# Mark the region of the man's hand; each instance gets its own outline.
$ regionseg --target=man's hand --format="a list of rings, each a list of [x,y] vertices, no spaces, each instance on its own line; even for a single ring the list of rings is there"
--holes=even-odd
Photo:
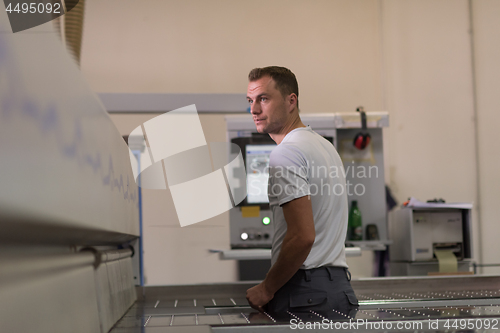
[[[247,290],[246,297],[251,307],[259,311],[260,312],[264,312],[263,307],[275,296],[269,293],[265,288],[263,283],[260,284],[251,288]]]
[[[263,313],[263,307],[273,298],[275,293],[295,274],[306,259],[315,241],[315,228],[311,203],[308,196],[304,196],[293,200],[283,205],[283,212],[287,225],[287,229],[278,258],[267,274],[263,282],[256,286],[247,290],[247,299],[251,307]]]

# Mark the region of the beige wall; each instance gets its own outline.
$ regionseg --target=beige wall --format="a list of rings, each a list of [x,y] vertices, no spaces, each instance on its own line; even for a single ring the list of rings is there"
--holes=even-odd
[[[500,122],[500,62],[500,10],[500,2],[493,0],[474,0],[472,9],[474,26],[474,63],[476,76],[477,106],[477,126],[478,148],[477,152],[479,165],[479,208],[481,225],[480,236],[480,243],[483,263],[499,263],[498,253],[500,253],[500,247],[498,237],[500,227],[499,222],[500,210],[498,202],[500,198],[500,175],[497,168],[500,164],[500,147],[497,143],[496,136]],[[484,268],[485,273],[493,274],[500,274],[500,268]]]
[[[182,1],[92,0],[87,2],[82,60],[82,70],[96,92],[157,92],[180,93],[240,93],[246,91],[246,76],[251,68],[275,64],[291,67],[299,78],[301,106],[304,112],[325,112],[335,110],[354,110],[360,104],[373,111],[382,108],[380,69],[379,5],[377,0],[321,1],[268,1],[194,0]]]
[[[169,190],[148,190],[142,189],[143,207],[144,273],[146,285],[184,284],[237,281],[236,263],[232,261],[220,261],[217,255],[208,251],[210,249],[229,249],[229,214],[227,213],[193,225],[181,228],[178,221],[174,205]],[[223,115],[201,115],[200,118],[207,142],[222,142],[226,141]],[[157,115],[112,115],[111,117],[123,135],[127,135],[136,127]]]
[[[387,139],[389,173],[386,179],[401,203],[411,196],[424,200],[438,198],[453,202],[477,202],[473,81],[470,37],[469,32],[469,12],[467,0],[448,0],[400,1],[386,0],[382,2],[383,10],[384,62],[386,77],[386,91],[391,124]],[[479,241],[477,211],[477,206],[473,212],[474,258],[478,259]]]
[[[497,24],[489,7],[499,9],[497,0],[474,2],[477,28],[476,44],[481,50],[475,60],[476,68],[483,70],[478,77],[479,151],[475,145],[473,77],[467,0],[411,0],[248,1],[157,1],[91,0],[87,2],[82,59],[82,71],[96,92],[225,93],[245,93],[247,72],[254,67],[276,64],[290,67],[299,79],[302,112],[328,112],[353,110],[361,104],[368,110],[389,110],[390,126],[384,133],[386,148],[386,178],[400,202],[412,195],[423,200],[440,196],[450,201],[477,201],[476,152],[480,152],[481,200],[498,198],[498,176],[493,172],[498,156],[490,138],[494,132],[495,89],[489,86],[498,87],[498,71],[489,72],[489,68],[495,68],[500,43],[489,25]],[[208,248],[228,248],[228,216],[223,215],[191,227],[181,228],[174,225],[175,211],[167,192],[149,191],[144,196],[145,252],[147,285],[234,281],[236,275],[234,263],[218,261],[216,256],[207,252]],[[474,215],[475,245],[486,244],[493,249],[499,250],[492,236],[498,228],[493,225],[498,209],[492,203],[481,207],[481,217],[489,219],[480,230],[477,209]],[[225,137],[225,126],[222,115],[204,115],[201,120],[208,141],[222,141]],[[122,133],[127,133],[153,115],[113,115],[113,119]],[[371,253],[365,253],[363,257],[348,259],[355,277],[371,275]]]
[[[398,198],[402,200],[411,195],[422,199],[442,197],[450,201],[474,201],[473,220],[474,251],[476,261],[484,263],[499,263],[498,256],[500,246],[496,236],[500,229],[497,222],[500,209],[496,202],[500,197],[500,177],[496,169],[500,162],[500,151],[493,136],[500,117],[498,112],[500,84],[500,25],[498,19],[500,12],[500,2],[484,0],[461,1],[451,0],[402,1],[384,0],[382,4],[383,35],[386,93],[391,120],[387,151],[389,166],[388,181]],[[500,268],[482,268],[482,273],[499,274]]]

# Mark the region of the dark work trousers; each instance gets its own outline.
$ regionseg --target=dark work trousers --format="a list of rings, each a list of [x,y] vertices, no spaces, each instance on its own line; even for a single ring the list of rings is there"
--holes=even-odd
[[[334,320],[354,318],[359,304],[350,283],[350,273],[347,268],[341,267],[326,266],[307,270],[299,269],[295,275],[282,287],[275,293],[274,297],[267,305],[266,309],[270,315],[281,321],[286,321],[298,317],[302,320],[311,321],[322,321],[322,317]]]

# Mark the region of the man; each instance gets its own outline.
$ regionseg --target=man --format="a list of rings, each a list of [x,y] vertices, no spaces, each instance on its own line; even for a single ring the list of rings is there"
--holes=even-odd
[[[311,314],[310,310],[330,318],[336,313],[348,314],[359,305],[349,282],[344,245],[347,228],[348,205],[345,187],[345,179],[339,168],[343,168],[340,157],[331,143],[304,125],[299,117],[298,98],[298,84],[294,74],[287,68],[273,66],[253,69],[250,73],[247,94],[256,128],[259,133],[268,133],[278,146],[273,151],[270,157],[268,193],[275,231],[272,246],[272,266],[263,282],[247,291],[247,299],[252,307],[262,312],[267,310],[278,317],[288,312]],[[338,172],[333,177],[330,172],[336,168]]]

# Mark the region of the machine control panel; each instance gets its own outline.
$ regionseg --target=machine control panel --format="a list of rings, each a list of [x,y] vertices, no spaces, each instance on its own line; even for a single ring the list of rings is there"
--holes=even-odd
[[[332,143],[337,149],[346,169],[346,181],[353,186],[367,191],[367,195],[348,193],[349,200],[357,200],[367,213],[364,223],[377,225],[381,241],[387,239],[385,192],[383,157],[382,127],[388,127],[388,112],[373,112],[367,113],[367,129],[373,140],[364,152],[351,151],[353,139],[361,129],[361,119],[358,112],[348,112],[346,113],[337,113],[305,114],[301,116],[303,123],[309,126],[317,133]],[[267,134],[257,133],[256,128],[251,115],[234,115],[226,117],[227,140],[241,149],[229,151],[229,160],[234,160],[237,154],[242,153],[247,180],[246,184],[242,184],[240,191],[245,191],[246,199],[236,207],[230,210],[230,244],[233,249],[242,248],[271,248],[274,232],[272,216],[267,197],[268,175],[268,168],[270,153],[276,147],[275,143]],[[367,165],[378,173],[373,177],[365,177],[351,171],[366,168]],[[245,214],[244,208],[255,208],[252,214]],[[228,170],[229,178],[232,171]]]
[[[230,212],[230,221],[232,221],[230,231],[230,236],[231,248],[271,248],[272,239],[274,232],[274,228],[272,224],[271,213],[270,209],[259,209],[258,216],[245,216],[245,214],[240,207],[234,207]],[[234,221],[238,221],[238,223],[234,223]]]

